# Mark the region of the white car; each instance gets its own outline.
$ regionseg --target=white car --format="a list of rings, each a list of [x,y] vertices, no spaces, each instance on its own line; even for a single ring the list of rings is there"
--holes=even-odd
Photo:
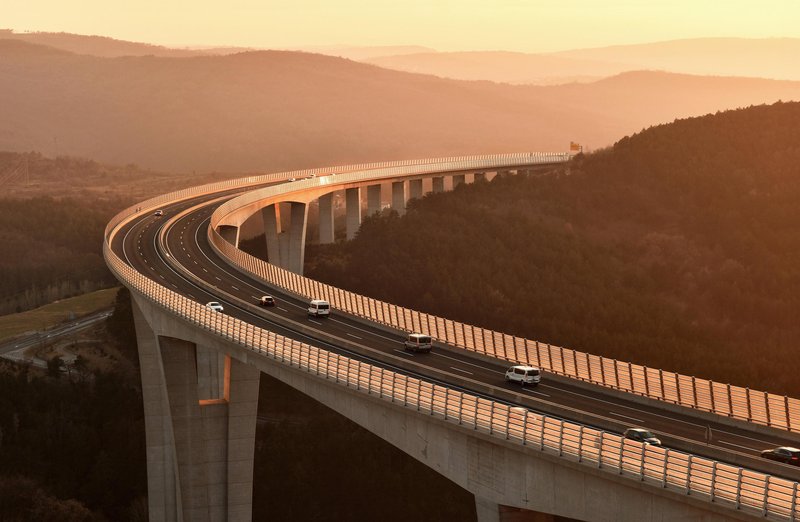
[[[416,352],[430,352],[432,348],[432,338],[428,335],[417,333],[413,333],[408,335],[407,339],[404,343],[405,350],[410,350]]]
[[[159,217],[163,216],[163,210],[159,209],[155,211],[154,214],[155,217]]]
[[[218,302],[213,301],[212,302],[208,302],[205,306],[210,309],[217,312],[223,312],[224,310],[223,306]]]
[[[321,317],[325,317],[329,316],[330,312],[330,305],[327,301],[321,300],[312,300],[309,304],[307,311],[308,311],[308,316]]]
[[[541,379],[541,370],[536,367],[520,365],[516,365],[508,369],[505,375],[506,382],[518,382],[523,386],[527,384],[535,386],[538,385]]]

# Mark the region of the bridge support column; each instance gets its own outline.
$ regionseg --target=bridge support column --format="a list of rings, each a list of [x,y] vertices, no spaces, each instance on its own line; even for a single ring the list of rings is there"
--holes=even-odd
[[[283,268],[302,275],[303,271],[304,252],[308,209],[306,203],[288,202],[279,206],[269,205],[262,210],[269,262]]]
[[[432,180],[432,191],[433,193],[437,193],[444,192],[444,177],[433,177]]]
[[[475,501],[477,518],[477,522],[500,522],[500,506],[495,502],[476,496]]]
[[[361,224],[361,203],[360,188],[348,188],[346,191],[346,227],[347,239],[350,240],[354,238]]]
[[[234,246],[238,248],[239,234],[239,227],[230,225],[221,225],[218,227],[218,231],[223,238]]]
[[[486,173],[484,172],[478,172],[474,173],[474,182],[486,181]]]
[[[381,201],[381,185],[379,184],[377,185],[371,185],[367,187],[367,215],[371,216],[381,211],[382,202]]]
[[[332,192],[319,197],[319,242],[322,244],[326,244],[333,243],[335,239],[334,232],[333,194]]]
[[[454,190],[458,185],[466,183],[465,182],[465,176],[464,174],[460,174],[458,175],[454,175],[452,176],[453,188]]]
[[[423,195],[423,181],[420,179],[416,180],[411,180],[407,183],[409,183],[409,199],[421,199]]]
[[[148,487],[148,508],[150,521],[172,521],[251,520],[254,448],[260,370],[223,355],[222,362],[219,398],[204,399],[203,394],[208,392],[207,378],[199,374],[200,366],[221,358],[213,350],[199,347],[192,342],[155,335],[135,299],[132,303],[140,360],[145,419]]]
[[[399,215],[403,215],[405,212],[406,197],[405,194],[405,181],[400,181],[398,182],[392,182],[392,193],[391,208],[396,211]]]
[[[501,171],[497,171],[497,176],[501,177],[502,178],[507,177],[511,175],[511,172],[508,170],[499,170]]]

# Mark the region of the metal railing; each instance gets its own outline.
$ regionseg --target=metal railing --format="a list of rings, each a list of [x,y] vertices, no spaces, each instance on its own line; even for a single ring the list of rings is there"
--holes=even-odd
[[[223,204],[213,213],[208,234],[211,246],[234,266],[273,285],[308,299],[326,299],[335,309],[404,331],[424,333],[444,343],[492,357],[515,363],[537,366],[552,373],[621,391],[678,405],[793,432],[800,430],[800,400],[789,397],[732,385],[608,358],[519,337],[455,321],[402,307],[341,289],[306,278],[277,267],[243,252],[232,246],[217,233],[216,226],[237,209],[258,201],[276,202],[287,195],[300,191],[319,188],[317,179],[304,182],[279,185],[246,193]],[[417,174],[433,174],[440,172],[489,169],[498,165],[498,157],[485,157],[453,160],[352,172],[326,181],[326,189],[335,190],[337,185],[372,182]],[[535,157],[523,154],[502,156],[503,166],[513,166],[515,162],[552,162],[559,159],[558,155],[540,155]]]
[[[697,456],[627,440],[622,436],[495,401],[379,367],[284,337],[224,314],[213,311],[155,282],[123,262],[105,242],[104,255],[113,273],[135,293],[176,317],[221,339],[288,366],[293,367],[351,390],[448,423],[459,429],[475,431],[532,451],[545,453],[658,487],[757,515],[782,520],[797,520],[798,483]]]

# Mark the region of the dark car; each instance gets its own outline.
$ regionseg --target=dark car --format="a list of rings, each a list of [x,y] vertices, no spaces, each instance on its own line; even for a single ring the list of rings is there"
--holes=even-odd
[[[259,302],[262,306],[275,306],[275,300],[272,296],[268,295],[267,295],[260,297]]]
[[[800,466],[800,449],[792,447],[779,447],[761,451],[761,457],[772,460],[791,465]]]
[[[635,441],[644,443],[656,446],[661,446],[661,441],[653,433],[646,429],[642,428],[630,428],[625,431],[624,437],[628,439]]]

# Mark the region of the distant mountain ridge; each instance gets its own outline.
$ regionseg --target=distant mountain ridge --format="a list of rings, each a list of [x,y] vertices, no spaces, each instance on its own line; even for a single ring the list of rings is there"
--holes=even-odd
[[[658,70],[699,75],[752,77],[799,81],[800,69],[797,65],[797,58],[800,54],[800,38],[751,39],[733,38],[700,38],[692,39],[572,50],[550,53],[511,53],[503,51],[428,53],[378,56],[363,60],[369,63],[398,70],[423,73],[464,80],[488,80],[517,84],[547,85],[579,81],[586,82],[632,70]]]
[[[597,149],[641,128],[688,116],[779,100],[800,100],[800,83],[738,78],[715,78],[647,72],[627,73],[595,83],[545,87],[513,86],[484,82],[466,82],[400,72],[324,55],[282,51],[260,51],[221,56],[158,57],[136,56],[109,58],[72,54],[16,40],[0,40],[0,99],[10,100],[0,121],[0,151],[39,151],[46,155],[71,154],[118,164],[136,163],[149,168],[184,171],[232,171],[275,170],[365,161],[530,150],[564,151],[571,139]]]

